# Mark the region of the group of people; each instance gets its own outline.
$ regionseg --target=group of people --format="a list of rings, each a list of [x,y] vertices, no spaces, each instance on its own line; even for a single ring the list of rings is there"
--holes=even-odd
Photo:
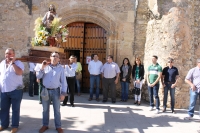
[[[75,56],[71,55],[67,64],[63,66],[59,63],[59,53],[53,51],[50,55],[51,62],[49,63],[45,60],[39,65],[34,68],[38,80],[42,89],[48,91],[48,99],[42,99],[43,113],[42,121],[43,125],[39,130],[39,133],[43,133],[48,129],[49,121],[49,108],[51,101],[53,105],[55,126],[58,133],[63,133],[61,126],[60,101],[63,101],[62,105],[65,106],[68,100],[68,94],[70,94],[70,105],[74,108],[74,90],[77,65],[75,61]],[[113,60],[113,55],[107,55],[107,62],[103,65],[101,61],[98,60],[98,55],[94,54],[93,60],[89,63],[88,68],[90,75],[90,94],[89,101],[93,100],[93,92],[95,82],[96,84],[96,100],[99,101],[99,87],[100,75],[102,76],[103,90],[103,102],[107,102],[109,88],[111,91],[112,104],[116,102],[116,85],[120,79],[122,91],[121,101],[127,101],[128,97],[129,84],[131,81],[131,72],[134,85],[141,89],[144,78],[144,67],[141,63],[141,59],[136,58],[135,64],[132,69],[128,58],[125,57],[120,68],[118,66]],[[12,104],[12,125],[11,133],[15,133],[18,131],[20,116],[20,106],[23,94],[23,85],[22,76],[24,69],[23,63],[15,58],[15,50],[9,47],[5,52],[5,59],[0,64],[0,78],[1,100],[0,122],[1,121],[0,131],[1,131],[9,127],[9,111]],[[163,112],[166,112],[166,106],[168,91],[170,91],[171,99],[171,109],[172,113],[175,113],[174,109],[175,99],[175,88],[177,84],[179,72],[177,68],[173,66],[173,59],[168,59],[168,66],[163,69],[157,62],[158,56],[152,56],[152,65],[148,66],[147,79],[150,102],[150,110],[153,110],[154,106],[154,97],[156,101],[156,113],[159,113],[160,100],[158,95],[159,89],[159,84],[160,78],[162,84],[164,87],[164,91]],[[197,67],[191,69],[184,80],[191,86],[190,93],[190,104],[188,112],[189,116],[184,118],[187,120],[192,118],[194,114],[194,107],[196,103],[197,96],[199,95],[200,83],[200,59],[197,60]],[[140,105],[141,97],[141,92],[140,95],[135,96],[135,102],[133,103]],[[33,92],[29,92],[29,95],[32,96]]]
[[[108,96],[108,90],[111,89],[111,95],[112,103],[116,103],[116,85],[120,79],[121,85],[121,100],[119,101],[126,102],[128,99],[129,85],[131,82],[131,73],[132,75],[133,83],[135,88],[139,88],[140,93],[134,95],[135,99],[134,104],[140,105],[141,99],[141,92],[142,86],[144,82],[144,67],[141,62],[140,58],[136,57],[135,63],[132,67],[128,58],[124,58],[122,64],[120,68],[113,60],[113,56],[109,55],[107,58],[107,62],[103,65],[101,61],[98,60],[98,55],[94,54],[93,60],[89,63],[88,68],[90,75],[90,94],[89,101],[93,100],[93,95],[94,85],[96,81],[96,101],[99,101],[99,89],[100,75],[102,75],[103,95],[103,102],[107,102]],[[152,65],[148,66],[147,77],[148,91],[149,95],[150,107],[150,111],[152,111],[156,105],[156,113],[160,113],[160,103],[159,94],[160,83],[159,85],[160,79],[162,85],[164,89],[163,106],[162,112],[166,112],[167,104],[168,92],[170,93],[171,101],[171,112],[175,114],[176,113],[174,109],[175,105],[175,87],[177,86],[179,77],[179,72],[177,68],[173,65],[174,59],[168,57],[167,66],[163,69],[157,62],[158,58],[155,54],[152,57]],[[197,59],[197,66],[191,69],[188,73],[185,79],[185,82],[190,85],[190,103],[188,112],[188,116],[183,119],[187,120],[192,118],[194,114],[194,109],[196,102],[198,96],[200,91],[200,59]],[[154,105],[154,98],[156,104]]]

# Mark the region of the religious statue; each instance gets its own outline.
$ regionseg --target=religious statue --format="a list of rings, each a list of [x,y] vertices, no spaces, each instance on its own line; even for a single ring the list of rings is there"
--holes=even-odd
[[[47,12],[46,13],[44,17],[43,18],[42,22],[44,26],[44,28],[45,26],[47,30],[51,35],[51,24],[55,17],[57,17],[56,10],[54,5],[50,5],[49,7],[49,11]]]

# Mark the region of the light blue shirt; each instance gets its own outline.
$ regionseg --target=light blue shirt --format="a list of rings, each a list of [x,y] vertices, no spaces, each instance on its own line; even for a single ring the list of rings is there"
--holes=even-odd
[[[46,66],[43,71],[41,70],[36,74],[38,79],[43,79],[43,84],[45,87],[46,88],[55,89],[56,88],[61,87],[61,94],[64,94],[65,95],[67,91],[67,84],[65,75],[64,70],[64,68],[59,64],[55,65],[57,66],[52,66],[51,64],[47,66]]]
[[[3,60],[0,64],[0,86],[1,92],[10,92],[16,89],[17,89],[18,86],[22,86],[23,84],[22,75],[17,75],[14,70],[13,65],[10,65],[10,63],[6,69],[6,60]],[[22,62],[17,60],[14,63],[21,69],[24,71],[24,66]]]
[[[196,88],[196,92],[200,92],[200,68],[199,67],[195,67],[191,69],[190,69],[185,79],[189,80],[194,84]]]
[[[75,73],[77,68],[77,64],[74,63],[70,65],[70,67],[68,65],[65,65],[65,75],[66,77],[74,77],[75,76]],[[70,67],[71,67],[71,68]]]
[[[102,72],[105,78],[112,78],[116,77],[117,74],[121,72],[120,71],[119,67],[115,62],[109,63],[108,62],[104,64],[101,70],[101,74]]]
[[[99,61],[95,61],[93,60],[91,61],[90,61],[88,66],[88,70],[91,75],[99,75],[101,73],[101,69],[103,65],[101,61],[97,60]]]
[[[29,62],[29,71],[34,72],[35,72],[34,69],[36,65],[35,63]]]

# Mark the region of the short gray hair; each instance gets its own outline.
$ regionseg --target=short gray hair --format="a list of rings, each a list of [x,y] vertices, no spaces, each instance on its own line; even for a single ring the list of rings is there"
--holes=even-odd
[[[14,54],[15,52],[16,51],[12,48],[8,48],[5,50],[12,51],[13,51]]]

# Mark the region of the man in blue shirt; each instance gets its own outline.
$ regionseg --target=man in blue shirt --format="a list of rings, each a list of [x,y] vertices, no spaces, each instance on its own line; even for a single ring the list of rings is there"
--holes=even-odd
[[[185,81],[189,86],[190,84],[190,102],[188,112],[188,116],[183,119],[188,120],[192,119],[193,115],[194,117],[194,110],[196,103],[196,101],[198,97],[200,94],[200,59],[197,59],[197,66],[189,70],[189,71],[185,79]]]
[[[112,55],[108,55],[107,60],[107,61],[103,66],[101,69],[102,77],[103,93],[103,101],[101,102],[107,102],[108,98],[108,91],[110,87],[112,98],[112,103],[115,103],[116,101],[116,84],[118,83],[120,71],[119,66],[114,62],[113,61],[113,57]]]
[[[51,63],[49,65],[45,59],[42,63],[42,65],[40,71],[37,72],[37,78],[40,79],[42,78],[44,87],[45,88],[48,90],[49,97],[48,100],[42,99],[43,113],[43,125],[41,129],[40,128],[39,133],[43,133],[44,132],[48,129],[49,121],[49,108],[51,100],[53,102],[54,116],[55,126],[58,133],[63,133],[63,131],[61,127],[61,123],[60,106],[60,100],[63,101],[67,91],[67,85],[65,77],[64,68],[59,64],[60,58],[59,60],[59,55],[57,52],[53,52],[50,56]]]
[[[173,66],[173,60],[174,59],[170,58],[168,60],[168,66],[163,69],[162,76],[161,80],[164,88],[164,92],[163,107],[163,112],[167,111],[166,110],[167,105],[166,105],[167,103],[168,91],[170,91],[171,103],[171,109],[172,113],[175,113],[174,109],[175,101],[175,87],[177,83],[178,80],[177,80],[179,76],[179,73],[177,68]]]
[[[16,133],[18,129],[20,117],[20,106],[22,98],[23,92],[23,86],[22,75],[24,70],[24,66],[21,61],[16,60],[15,56],[15,52],[14,49],[10,48],[8,48],[5,52],[5,60],[3,60],[0,64],[0,79],[1,99],[1,113],[0,117],[1,123],[0,131],[4,130],[4,129],[8,128],[10,119],[9,118],[9,113],[11,105],[12,104],[12,125],[11,133]]]

